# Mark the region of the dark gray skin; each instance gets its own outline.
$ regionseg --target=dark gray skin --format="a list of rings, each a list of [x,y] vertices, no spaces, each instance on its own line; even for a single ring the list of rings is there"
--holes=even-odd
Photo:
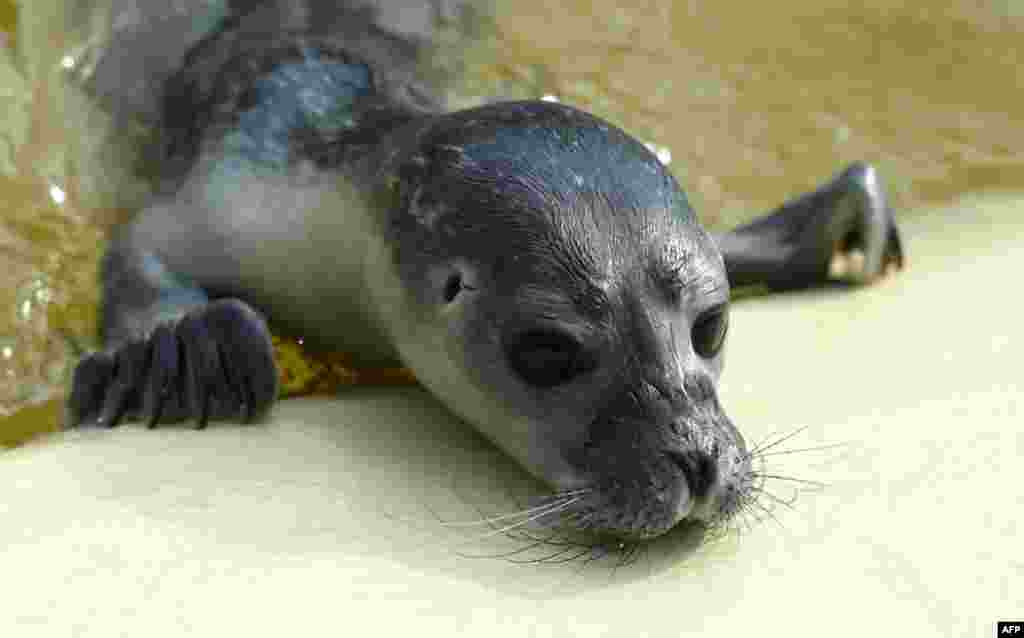
[[[407,365],[430,391],[558,493],[581,492],[558,516],[574,527],[614,539],[639,540],[660,535],[686,520],[714,523],[728,519],[752,497],[751,453],[718,401],[731,286],[759,285],[780,291],[824,284],[835,251],[857,248],[865,262],[848,280],[867,283],[902,258],[900,239],[876,173],[866,164],[851,165],[831,182],[728,234],[712,236],[701,227],[676,180],[644,145],[603,120],[568,106],[538,101],[506,102],[446,114],[414,78],[417,50],[407,35],[379,31],[368,13],[354,13],[325,1],[245,3],[194,48],[168,80],[161,123],[165,135],[164,190],[135,220],[115,233],[103,265],[103,350],[82,357],[67,406],[70,424],[111,427],[128,418],[157,423],[261,418],[278,396],[267,321],[318,346],[351,353],[364,365]]]

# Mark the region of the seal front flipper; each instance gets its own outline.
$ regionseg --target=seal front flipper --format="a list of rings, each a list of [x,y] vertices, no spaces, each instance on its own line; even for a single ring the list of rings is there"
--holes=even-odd
[[[901,237],[876,169],[867,164],[858,162],[851,165],[833,179],[816,190],[788,201],[775,211],[735,230],[715,238],[726,262],[727,274],[732,287],[764,285],[774,290],[799,289],[834,281],[856,284],[867,284],[886,274],[889,268],[903,268],[904,258]]]
[[[104,294],[102,329],[106,349],[85,355],[76,367],[67,406],[67,422],[70,426],[93,425],[112,428],[125,418],[147,420],[150,426],[193,419],[203,428],[208,420],[238,418],[246,422],[263,414],[277,397],[277,375],[269,332],[263,318],[247,304],[234,298],[209,302],[204,292],[172,275],[152,253],[134,249],[126,242],[114,240],[103,264]]]
[[[149,426],[194,419],[200,429],[210,420],[237,419],[249,421],[264,414],[277,396],[277,375],[269,333],[263,320],[251,307],[238,299],[223,299],[191,310],[180,319],[167,321],[156,326],[148,336],[129,340],[114,348],[85,355],[76,368],[68,404],[68,423],[73,426],[92,425],[111,428],[125,418],[146,420]]]

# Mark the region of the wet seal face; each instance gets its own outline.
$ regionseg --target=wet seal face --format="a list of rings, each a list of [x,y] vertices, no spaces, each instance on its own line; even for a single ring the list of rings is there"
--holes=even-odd
[[[720,406],[715,388],[721,372],[728,321],[729,286],[723,260],[712,238],[702,229],[675,179],[646,147],[612,125],[575,108],[546,102],[524,102],[481,107],[445,116],[390,155],[377,188],[387,211],[378,228],[382,240],[368,256],[367,284],[376,316],[401,356],[425,386],[538,477],[568,497],[557,513],[572,527],[627,541],[659,536],[685,519],[714,524],[737,512],[750,492],[753,476],[745,441]]]

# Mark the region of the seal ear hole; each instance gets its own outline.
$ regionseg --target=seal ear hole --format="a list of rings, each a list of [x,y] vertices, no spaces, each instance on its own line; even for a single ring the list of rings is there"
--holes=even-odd
[[[582,346],[576,339],[567,334],[551,330],[530,330],[516,334],[504,342],[505,355],[512,371],[530,386],[538,388],[549,388],[564,384],[596,367],[594,358],[586,355]]]
[[[444,290],[444,299],[445,303],[451,303],[456,298],[458,294],[463,288],[462,277],[459,272],[454,273],[447,279]]]
[[[728,315],[726,306],[718,306],[707,311],[700,316],[694,324],[691,337],[694,349],[699,356],[706,359],[716,356],[721,349],[726,336],[728,325]]]

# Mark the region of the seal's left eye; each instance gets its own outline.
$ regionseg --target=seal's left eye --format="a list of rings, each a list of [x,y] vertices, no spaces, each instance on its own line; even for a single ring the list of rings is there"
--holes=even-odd
[[[724,342],[728,325],[728,314],[726,306],[720,306],[707,311],[698,318],[692,329],[692,343],[697,354],[703,358],[711,358],[718,354]]]

